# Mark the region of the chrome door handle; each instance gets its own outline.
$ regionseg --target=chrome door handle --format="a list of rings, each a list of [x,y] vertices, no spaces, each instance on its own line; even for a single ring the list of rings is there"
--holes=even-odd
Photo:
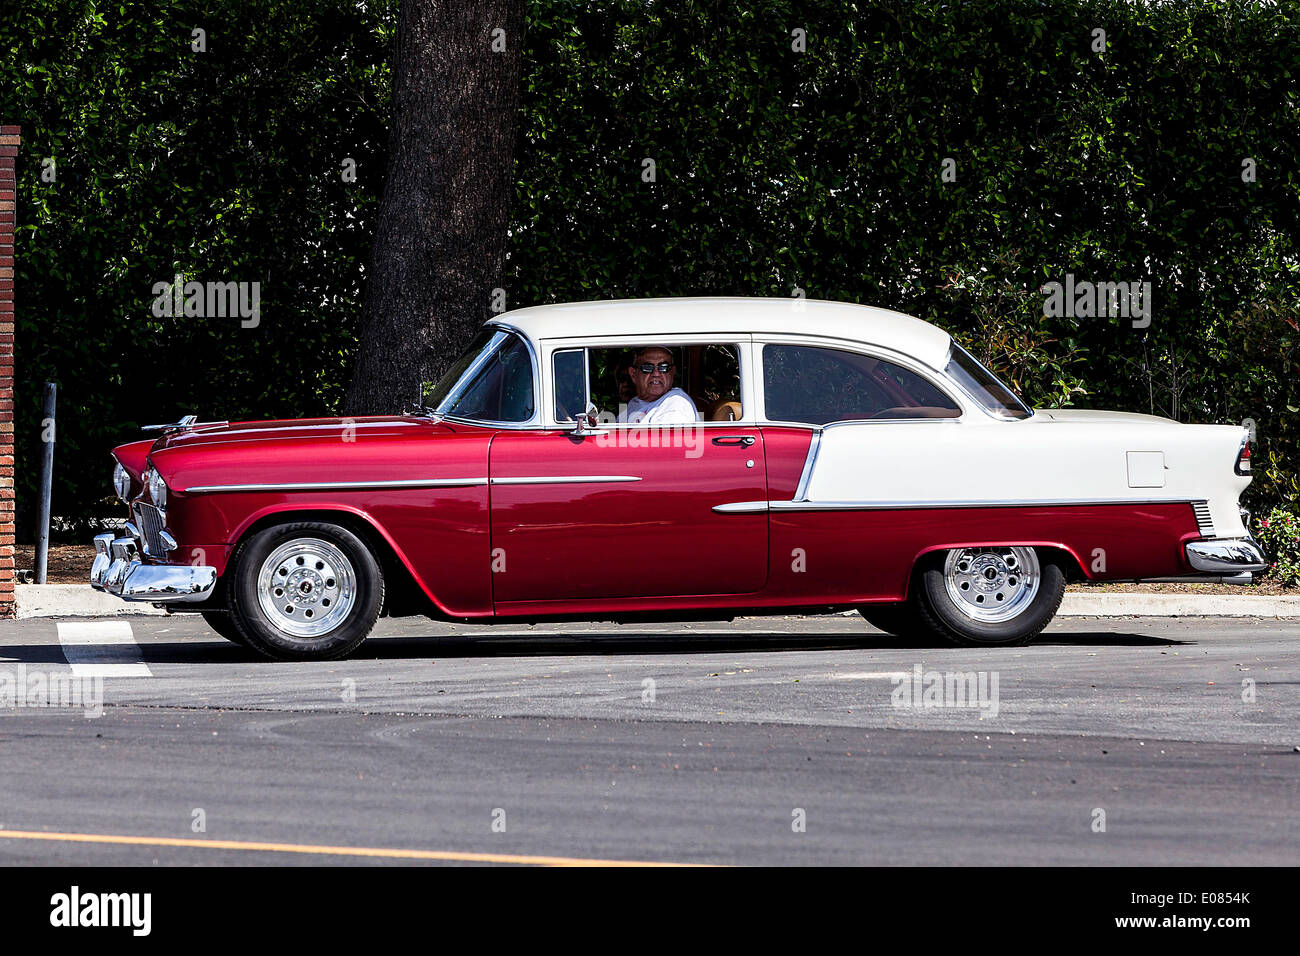
[[[726,436],[716,437],[711,440],[714,445],[727,445],[748,447],[755,443],[756,437],[745,435],[747,436]]]

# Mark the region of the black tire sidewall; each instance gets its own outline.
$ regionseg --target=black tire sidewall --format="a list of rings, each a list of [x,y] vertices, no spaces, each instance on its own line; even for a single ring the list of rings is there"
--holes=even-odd
[[[382,606],[384,586],[382,569],[370,549],[361,538],[343,526],[327,522],[295,522],[265,528],[245,541],[236,552],[230,590],[230,612],[250,648],[276,660],[330,660],[346,656],[363,641],[372,628]],[[265,559],[279,546],[294,538],[318,537],[338,547],[352,564],[356,580],[356,599],[349,615],[337,628],[318,638],[301,638],[284,633],[267,620],[258,600],[257,575]]]
[[[228,612],[218,611],[203,611],[201,615],[210,629],[225,639],[240,646],[248,647],[247,641],[240,630],[232,614]]]
[[[923,617],[928,618],[936,631],[954,643],[971,646],[1016,646],[1028,643],[1054,618],[1063,597],[1066,579],[1064,570],[1058,560],[1035,548],[1040,565],[1040,580],[1038,592],[1027,608],[1011,620],[994,623],[976,622],[956,608],[947,592],[943,567],[947,552],[939,552],[929,559],[919,576],[919,604]]]
[[[927,634],[925,622],[920,618],[911,602],[858,605],[857,611],[873,628],[897,637],[915,637]]]
[[[860,605],[856,608],[868,624],[892,638],[891,647],[929,647],[943,642],[945,638],[930,625],[916,606],[914,598],[908,602]]]

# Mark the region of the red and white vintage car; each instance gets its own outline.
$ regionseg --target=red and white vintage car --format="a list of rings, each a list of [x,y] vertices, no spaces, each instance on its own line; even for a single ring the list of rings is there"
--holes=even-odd
[[[1054,617],[1067,580],[1206,579],[1246,582],[1267,563],[1245,526],[1237,501],[1250,480],[1247,432],[1239,426],[1181,424],[1147,415],[1081,410],[1032,410],[938,327],[895,312],[843,303],[768,299],[697,298],[593,302],[527,308],[492,319],[416,412],[391,417],[204,423],[188,419],[116,449],[115,490],[131,511],[124,535],[99,534],[91,583],[122,598],[200,612],[217,632],[274,659],[334,659],[355,650],[382,613],[428,615],[475,622],[583,619],[702,618],[804,609],[857,608],[876,627],[978,645],[1026,644]]]

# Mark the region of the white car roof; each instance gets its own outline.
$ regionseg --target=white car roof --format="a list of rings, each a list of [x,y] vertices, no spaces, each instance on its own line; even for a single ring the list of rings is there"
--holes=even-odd
[[[504,313],[488,323],[513,326],[535,341],[608,335],[634,335],[650,343],[670,337],[703,334],[732,334],[821,336],[881,346],[915,358],[936,369],[944,368],[951,340],[948,333],[923,320],[885,309],[842,302],[786,298],[684,297],[592,301],[537,306]]]

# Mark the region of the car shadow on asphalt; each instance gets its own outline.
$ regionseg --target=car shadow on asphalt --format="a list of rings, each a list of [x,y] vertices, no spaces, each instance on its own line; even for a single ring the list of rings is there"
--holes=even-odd
[[[10,664],[47,664],[60,665],[68,663],[59,644],[26,644],[24,645],[0,645],[0,667]]]
[[[982,649],[956,647],[940,641],[906,639],[878,632],[858,634],[830,633],[778,634],[673,634],[637,632],[612,634],[570,635],[542,631],[534,636],[447,635],[371,637],[350,659],[373,660],[591,656],[596,655],[616,657],[660,654],[763,653],[858,650],[863,651],[914,650],[968,652]],[[203,635],[189,640],[141,641],[143,661],[148,664],[179,663],[275,663],[235,644]],[[1196,641],[1178,641],[1138,634],[1107,632],[1048,634],[1026,648],[986,649],[989,653],[1032,652],[1035,647],[1162,647],[1195,645]],[[21,644],[0,646],[0,670],[7,663],[58,665],[68,664],[59,644]],[[93,654],[95,645],[80,645],[83,653]]]
[[[574,636],[551,633],[541,633],[524,638],[517,635],[506,637],[481,636],[387,637],[366,641],[354,656],[358,659],[433,658],[544,656],[631,656],[653,654],[694,654],[710,652],[777,652],[820,650],[866,650],[899,644],[898,639],[883,635],[883,643],[873,635],[821,634],[783,635],[716,635],[644,633],[629,633]]]
[[[187,641],[145,642],[141,644],[143,663],[224,663],[259,660],[251,651],[219,639],[210,639],[206,638]],[[69,666],[61,645],[55,644],[32,644],[0,645],[0,671],[10,664]],[[121,650],[122,645],[79,644],[78,648],[85,656],[76,662],[87,664],[109,664],[132,663],[122,658],[108,655]],[[107,652],[100,660],[95,660],[96,650]]]
[[[354,659],[364,659],[581,656],[595,655],[630,656],[653,654],[695,654],[715,652],[781,652],[827,650],[920,650],[965,652],[985,650],[998,653],[1001,649],[960,648],[935,639],[915,640],[876,632],[850,636],[842,633],[810,634],[709,635],[646,633],[580,636],[545,633],[525,638],[514,635],[507,637],[477,636],[386,637],[369,640],[355,653]],[[1052,635],[1033,643],[1027,650],[1040,646],[1095,646],[1150,647],[1184,646],[1196,642],[1176,641],[1146,635],[1101,632]],[[1026,648],[1009,648],[1022,653]]]
[[[1193,640],[1177,640],[1149,635],[1108,632],[1078,632],[1076,633],[1051,633],[1041,636],[1033,642],[1031,646],[1113,646],[1136,647],[1192,646],[1200,642]]]

